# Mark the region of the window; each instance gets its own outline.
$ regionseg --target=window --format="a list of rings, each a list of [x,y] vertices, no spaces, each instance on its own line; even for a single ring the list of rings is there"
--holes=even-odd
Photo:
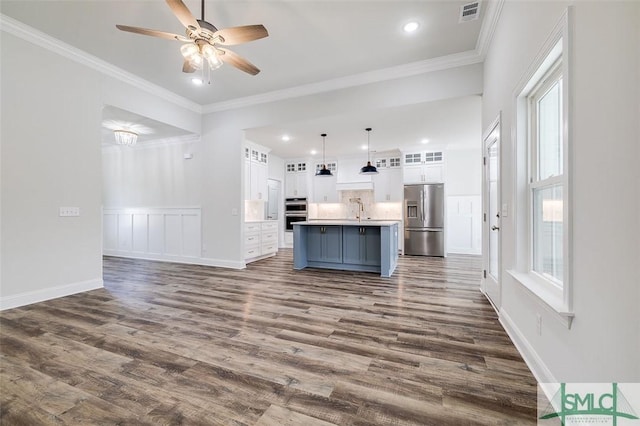
[[[506,272],[558,314],[570,328],[574,314],[572,310],[572,289],[570,261],[572,245],[570,199],[571,191],[568,168],[571,145],[572,125],[570,118],[569,92],[571,71],[570,56],[567,52],[570,20],[568,13],[563,15],[562,20],[516,87],[515,94],[515,118],[513,123],[516,147],[513,168],[515,181],[514,222],[516,251],[513,267]]]
[[[564,158],[563,151],[562,117],[563,107],[561,63],[559,59],[541,79],[528,96],[529,136],[529,155],[530,167],[529,186],[531,229],[531,270],[558,287],[563,286],[563,204],[563,162]]]

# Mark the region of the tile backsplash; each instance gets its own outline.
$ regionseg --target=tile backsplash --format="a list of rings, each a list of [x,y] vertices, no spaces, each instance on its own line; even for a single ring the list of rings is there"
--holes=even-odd
[[[265,202],[262,200],[245,200],[245,221],[260,221],[265,220]]]
[[[394,203],[390,202],[380,203],[375,203],[374,194],[372,190],[340,191],[340,203],[313,203],[309,204],[309,219],[356,219],[359,206],[357,202],[350,201],[359,198],[363,206],[364,210],[361,217],[379,220],[402,220],[402,206],[400,202]]]

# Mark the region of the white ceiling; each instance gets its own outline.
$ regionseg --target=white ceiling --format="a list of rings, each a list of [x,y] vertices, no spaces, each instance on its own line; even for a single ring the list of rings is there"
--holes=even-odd
[[[164,1],[74,0],[0,0],[1,13],[86,52],[206,108],[237,99],[419,62],[476,49],[485,12],[481,4],[479,20],[459,23],[460,7],[470,1],[443,0],[321,0],[272,0],[205,0],[206,20],[220,28],[261,23],[268,29],[270,37],[230,48],[262,69],[258,76],[251,76],[226,64],[212,73],[212,84],[198,87],[191,83],[192,74],[181,73],[180,42],[122,32],[115,28],[116,24],[145,27],[183,35],[183,28]],[[480,107],[478,96],[403,107],[390,110],[373,110],[263,128],[246,130],[247,139],[271,148],[273,153],[284,158],[308,156],[311,149],[322,150],[320,133],[327,132],[327,155],[357,155],[366,138],[365,127],[372,127],[371,149],[377,151],[418,146],[421,139],[428,138],[431,146],[455,148],[474,143],[480,144]],[[118,120],[152,128],[153,134],[140,134],[139,142],[185,136],[187,132],[107,105],[103,121]],[[421,27],[413,34],[403,33],[401,25],[412,20],[418,21]],[[200,0],[183,0],[196,17],[200,18]],[[103,124],[103,144],[110,144],[113,137],[111,129]],[[282,143],[280,137],[287,132],[292,138],[288,144]]]
[[[39,0],[1,0],[0,11],[8,16],[184,97],[202,105],[275,91],[434,58],[475,49],[480,32],[483,10],[481,6],[481,20],[459,23],[460,6],[469,1],[404,0],[290,1],[239,0],[233,1],[205,0],[206,20],[219,28],[262,23],[270,33],[269,37],[230,48],[248,59],[262,70],[257,76],[251,76],[228,65],[214,71],[212,84],[196,87],[191,82],[191,74],[181,73],[182,61],[179,42],[123,32],[116,29],[116,24],[144,27],[183,35],[185,30],[164,1],[77,0],[73,1]],[[417,21],[422,25],[416,33],[404,34],[401,25],[411,20]],[[183,0],[197,19],[200,15],[200,0]]]
[[[309,157],[312,150],[317,150],[316,158],[322,158],[322,133],[326,133],[326,158],[359,155],[366,157],[367,132],[363,129],[371,127],[370,149],[378,152],[401,149],[467,149],[480,146],[481,122],[481,104],[479,96],[466,97],[387,109],[367,110],[345,115],[326,117],[305,121],[245,130],[246,139],[272,149],[271,153],[283,158]],[[290,141],[282,141],[282,135],[290,136]],[[426,144],[421,143],[423,139],[429,140]]]

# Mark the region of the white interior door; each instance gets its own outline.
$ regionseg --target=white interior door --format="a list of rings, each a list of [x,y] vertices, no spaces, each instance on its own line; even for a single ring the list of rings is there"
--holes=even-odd
[[[280,182],[272,179],[268,179],[268,188],[267,209],[267,213],[266,215],[268,220],[277,220],[279,217],[280,183]]]
[[[499,117],[492,125],[485,137],[484,142],[484,190],[485,196],[483,221],[484,261],[484,267],[482,289],[496,309],[500,308],[501,299],[500,268],[500,163],[499,159],[500,149],[500,122]]]

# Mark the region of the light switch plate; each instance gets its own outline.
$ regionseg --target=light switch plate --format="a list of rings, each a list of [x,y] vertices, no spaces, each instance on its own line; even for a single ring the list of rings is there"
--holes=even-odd
[[[59,216],[62,217],[76,217],[80,216],[80,211],[79,207],[59,207]]]
[[[508,204],[504,203],[506,204],[502,204],[501,215],[503,218],[508,216]]]

